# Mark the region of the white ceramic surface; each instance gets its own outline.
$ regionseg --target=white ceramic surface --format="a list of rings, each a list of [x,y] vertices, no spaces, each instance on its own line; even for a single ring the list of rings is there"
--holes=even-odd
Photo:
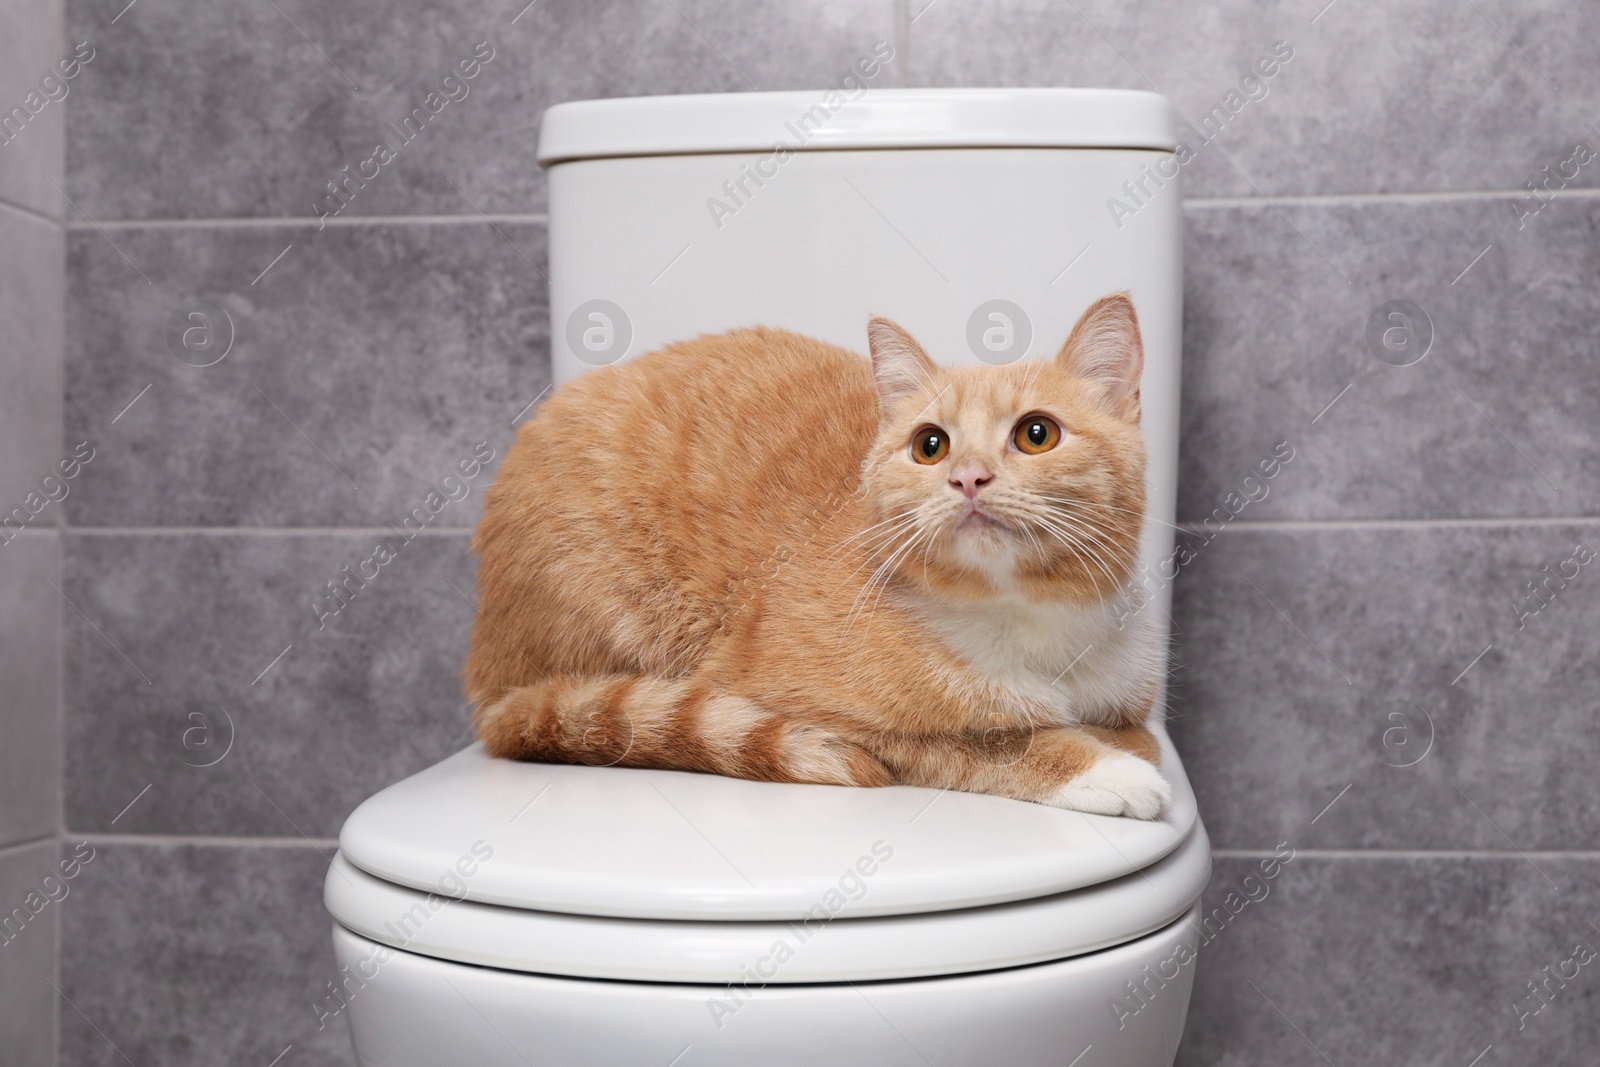
[[[622,980],[710,983],[736,982],[749,969],[771,984],[860,981],[972,973],[1063,959],[1133,940],[1168,924],[1191,907],[1209,878],[1211,851],[1203,829],[1198,825],[1173,853],[1129,876],[1075,891],[997,905],[926,914],[862,917],[877,887],[873,875],[837,880],[817,901],[808,917],[783,921],[748,921],[620,919],[491,906],[405,888],[372,877],[338,856],[327,875],[324,897],[331,915],[344,926],[375,941],[418,954],[517,971]],[[892,868],[897,852],[879,870]]]
[[[728,200],[721,186],[763,157],[749,153],[602,159],[559,164],[550,169],[551,347],[555,379],[564,382],[600,364],[634,357],[670,342],[743,326],[780,326],[864,352],[866,320],[873,314],[889,315],[911,331],[938,363],[978,363],[968,332],[988,302],[1004,299],[1020,309],[1032,337],[1023,359],[1053,357],[1081,313],[1096,299],[1112,291],[1128,290],[1138,311],[1147,358],[1141,384],[1147,463],[1148,517],[1140,560],[1155,575],[1172,554],[1176,493],[1182,314],[1180,189],[1174,177],[1130,213],[1113,218],[1107,201],[1129,202],[1123,187],[1175,157],[1155,150],[994,149],[798,151],[732,215],[713,218],[707,203]],[[1165,626],[1170,613],[1169,579],[1155,582],[1152,609]]]
[[[1176,137],[1171,107],[1163,96],[1141,91],[1082,88],[989,89],[866,89],[853,91],[801,91],[642,97],[572,102],[545,111],[537,157],[542,166],[582,159],[768,150],[778,143],[802,149],[979,147],[1128,148],[1175,149]]]
[[[349,817],[339,837],[344,858],[380,879],[431,892],[453,892],[459,879],[471,901],[554,912],[639,918],[728,920],[791,919],[806,915],[847,873],[855,870],[869,888],[851,910],[857,916],[943,911],[1050,895],[1114,879],[1149,865],[1176,848],[1197,821],[1194,798],[1175,752],[1164,738],[1164,767],[1174,786],[1174,802],[1158,821],[1143,821],[1078,813],[991,796],[906,787],[875,789],[753,782],[681,772],[526,763],[489,759],[476,745],[373,796]],[[1174,914],[1193,898],[1170,902]],[[486,849],[493,858],[479,863],[474,855]]]
[[[732,991],[723,986],[597,981],[518,974],[394,951],[334,927],[337,961],[351,973],[371,977],[351,984],[342,1015],[348,1019],[362,1065],[373,1067],[530,1067],[1027,1067],[1171,1067],[1181,1037],[1193,979],[1196,914],[1144,938],[1086,956],[1054,963],[949,978],[861,984],[777,985]],[[1130,995],[1130,982],[1145,990],[1141,1000]]]
[[[1186,778],[1168,744],[1165,764],[1177,801],[1155,824],[1090,816],[993,798],[910,789],[853,790],[762,784],[664,772],[493,763],[470,749],[368,801],[347,823],[326,896],[339,921],[410,949],[384,946],[336,925],[348,1018],[361,1063],[398,1067],[609,1064],[1052,1065],[1171,1066],[1182,1031],[1194,967],[1174,963],[1195,916],[1161,927],[1197,899],[1210,858]],[[947,364],[1003,359],[968,342],[992,300],[1011,303],[1005,325],[1032,338],[1010,355],[1047,359],[1094,298],[1127,289],[1140,313],[1147,355],[1142,385],[1150,509],[1140,559],[1156,575],[1171,552],[1176,485],[1181,303],[1181,198],[1168,104],[1147,94],[1019,90],[872,91],[821,118],[817,92],[568,104],[546,113],[539,156],[549,166],[552,353],[556,381],[698,334],[765,323],[863,350],[868,315],[894,316]],[[848,875],[848,903],[772,973],[749,974],[750,990],[709,984],[760,959]],[[803,144],[775,154],[790,112],[814,118]],[[1150,610],[1166,621],[1170,590],[1158,580]],[[438,890],[468,899],[443,905]]]

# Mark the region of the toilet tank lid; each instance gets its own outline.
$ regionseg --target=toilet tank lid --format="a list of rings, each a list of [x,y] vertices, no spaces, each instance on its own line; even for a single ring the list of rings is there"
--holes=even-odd
[[[809,151],[814,150],[973,147],[1121,148],[1175,150],[1177,143],[1173,110],[1165,97],[1151,92],[1103,89],[1009,88],[936,89],[845,89],[639,97],[561,103],[544,111],[537,157],[543,167],[581,159],[733,152]]]
[[[919,914],[1031,899],[1104,883],[1150,866],[1178,847],[1197,822],[1194,797],[1175,753],[1163,735],[1164,769],[1175,797],[1162,819],[1150,822],[1084,814],[991,796],[906,787],[860,788],[764,783],[669,771],[522,763],[490,758],[476,745],[371,797],[349,817],[339,838],[340,850],[349,861],[378,879],[414,889],[495,905],[558,913],[649,919],[724,920],[795,919],[847,897],[851,916]]]

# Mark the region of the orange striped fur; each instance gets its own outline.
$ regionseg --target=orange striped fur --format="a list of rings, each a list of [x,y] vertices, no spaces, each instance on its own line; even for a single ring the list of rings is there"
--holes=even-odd
[[[464,677],[479,734],[491,754],[515,759],[681,769],[763,780],[871,786],[899,783],[982,792],[1101,813],[1154,818],[1169,798],[1148,724],[1165,653],[1144,612],[1126,611],[1144,506],[1144,442],[1138,426],[1142,348],[1132,301],[1118,293],[1091,306],[1055,358],[1003,366],[939,367],[893,322],[869,323],[871,361],[819,341],[765,327],[694,339],[589,374],[558,389],[523,428],[490,492],[476,539],[480,607]],[[946,454],[916,458],[931,433],[945,441]],[[1050,436],[1041,416],[1061,428],[1058,442],[1034,453]]]

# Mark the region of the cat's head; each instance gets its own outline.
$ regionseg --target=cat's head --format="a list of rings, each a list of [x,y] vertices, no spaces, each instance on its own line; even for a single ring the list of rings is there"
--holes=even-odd
[[[1127,294],[1104,297],[1085,312],[1054,359],[997,366],[938,366],[908,333],[886,318],[871,319],[868,330],[880,417],[879,436],[864,463],[862,488],[877,527],[861,538],[879,562],[889,561],[889,569],[939,595],[978,600],[999,595],[1090,603],[1110,598],[1127,585],[1143,520],[1145,447],[1139,424],[1139,382],[1144,356],[1137,318]]]

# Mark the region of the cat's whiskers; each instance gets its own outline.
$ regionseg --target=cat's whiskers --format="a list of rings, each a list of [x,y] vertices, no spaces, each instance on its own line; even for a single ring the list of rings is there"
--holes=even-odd
[[[984,497],[987,504],[986,516],[1000,525],[1004,533],[1027,539],[1038,554],[1041,563],[1047,562],[1048,557],[1043,545],[1030,526],[1030,520],[1035,511],[1026,495],[1004,491],[1000,494]]]
[[[1024,535],[1028,538],[1039,558],[1041,564],[1046,563],[1048,560],[1043,544],[1039,539],[1032,526],[1025,523],[1020,526]]]
[[[1076,534],[1081,536],[1098,549],[1102,549],[1113,559],[1125,564],[1129,562],[1126,558],[1127,553],[1119,540],[1117,531],[1107,529],[1081,517],[1055,512],[1053,516],[1055,520],[1066,526]]]
[[[924,543],[922,566],[924,585],[928,584],[930,580],[928,575],[929,553],[934,545],[945,532],[943,526],[934,530],[933,534]]]
[[[1069,555],[1077,559],[1086,566],[1086,570],[1097,595],[1100,591],[1097,577],[1090,568],[1095,564],[1085,545],[1075,536],[1048,519],[1041,518],[1038,524],[1051,538],[1062,545],[1067,551]]]
[[[885,531],[881,531],[872,538],[857,547],[861,552],[861,562],[849,572],[833,590],[835,594],[848,583],[865,568],[881,560],[881,551],[894,543],[895,539],[912,532],[921,522],[914,510],[893,527]]]
[[[1041,516],[1038,520],[1040,526],[1050,533],[1082,561],[1093,564],[1107,579],[1113,592],[1120,587],[1104,558],[1087,542],[1079,535],[1088,532],[1080,528],[1075,530],[1061,522],[1055,517]],[[1097,577],[1089,570],[1089,575],[1096,594],[1102,596]]]
[[[888,525],[902,521],[909,517],[914,517],[921,505],[916,505],[862,529],[839,542],[835,549],[842,548],[857,540],[866,536]]]
[[[851,574],[877,559],[877,552],[895,538],[904,534],[918,523],[917,508],[912,508],[840,542],[821,557],[820,562],[830,562],[847,553],[856,553],[862,561]]]
[[[1067,512],[1057,508],[1051,511],[1060,519],[1071,523],[1085,533],[1094,533],[1094,540],[1114,556],[1121,557],[1125,554],[1124,546],[1131,536],[1136,536],[1138,531],[1131,531],[1111,525],[1116,520]],[[1060,504],[1088,503],[1075,500],[1041,495],[1041,499]]]
[[[1057,513],[1060,520],[1101,548],[1116,560],[1131,578],[1133,567],[1136,561],[1136,548],[1128,549],[1128,532],[1112,529],[1082,515],[1061,515]]]
[[[857,544],[848,546],[849,550],[859,553],[864,562],[871,562],[881,550],[918,525],[922,520],[915,514],[908,516],[885,529],[877,532]]]
[[[1041,498],[1057,503],[1083,506],[1130,515],[1140,520],[1153,523],[1181,533],[1188,533],[1182,527],[1155,518],[1141,511],[1081,498],[1073,498],[1042,496]]]
[[[858,613],[864,597],[868,595],[874,584],[906,547],[916,541],[926,527],[913,514],[909,524],[898,525],[892,530],[883,547],[866,552],[864,561],[854,569],[846,579],[847,582],[867,566],[876,562],[876,566],[858,592],[847,615],[845,630],[849,630],[853,619]],[[887,557],[882,554],[885,547],[889,547]],[[897,542],[901,537],[906,540]]]
[[[873,595],[875,587],[886,587],[892,576],[892,569],[898,559],[910,551],[927,532],[928,527],[922,526],[880,563],[858,592],[846,617],[840,640],[842,646],[843,641],[853,627],[855,619],[859,617],[865,601],[871,600],[872,610],[867,619],[868,632],[879,601]]]
[[[1090,525],[1069,517],[1065,521],[1072,531],[1082,537],[1099,552],[1103,550],[1111,560],[1123,565],[1127,564],[1123,548],[1113,539],[1098,531]]]
[[[877,584],[877,589],[872,598],[863,637],[870,632],[870,626],[882,601],[882,597],[894,575],[894,571],[899,560],[908,556],[917,543],[928,534],[925,526],[893,556],[884,563],[885,575]]]
[[[1122,545],[1127,538],[1128,531],[1117,529],[1093,518],[1064,512],[1057,510],[1052,513],[1060,520],[1071,524],[1086,534],[1092,534],[1096,543],[1104,547],[1116,557],[1125,554]]]
[[[849,549],[868,546],[879,540],[886,533],[891,533],[902,524],[915,520],[919,507],[915,506],[863,529],[843,539],[820,558],[829,560]],[[863,541],[862,546],[855,545],[856,541]]]

